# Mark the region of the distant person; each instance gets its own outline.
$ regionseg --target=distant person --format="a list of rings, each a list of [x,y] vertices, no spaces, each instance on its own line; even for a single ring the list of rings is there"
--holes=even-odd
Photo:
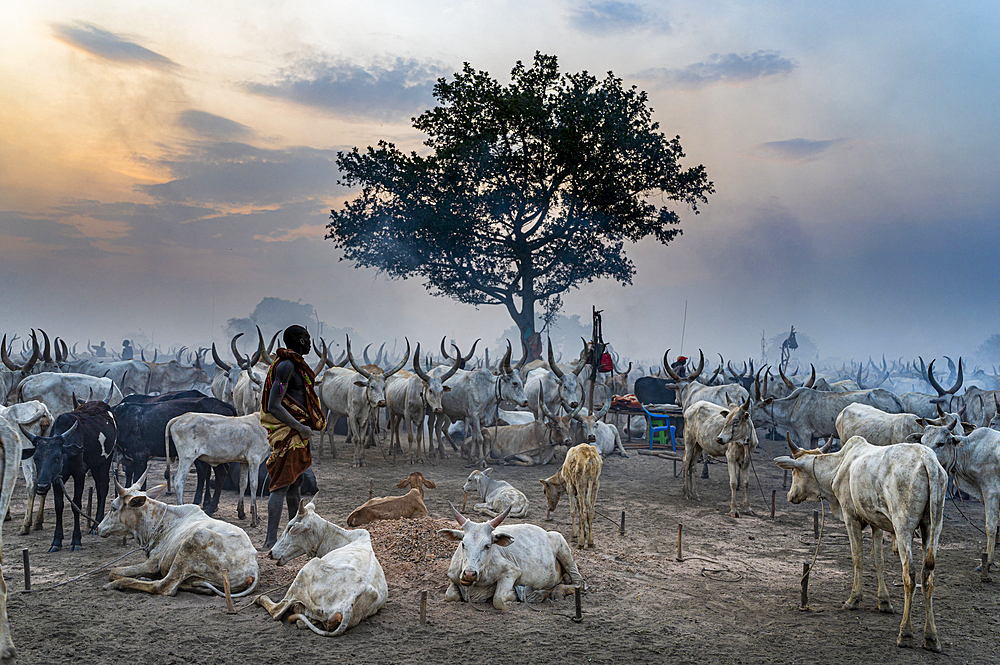
[[[277,539],[283,501],[287,505],[290,521],[297,512],[303,473],[312,465],[310,438],[313,430],[324,430],[326,423],[314,386],[315,374],[302,357],[310,352],[311,342],[309,332],[303,326],[293,325],[285,329],[283,336],[285,348],[277,348],[276,358],[269,369],[264,382],[260,420],[267,433],[272,452],[266,461],[266,467],[270,476],[267,531],[263,551],[270,551]]]
[[[134,351],[131,345],[129,340],[124,340],[122,344],[123,344],[123,349],[121,353],[121,360],[134,360]]]
[[[103,358],[107,357],[107,349],[105,346],[105,341],[101,341],[99,346],[91,346],[92,353],[96,357]]]
[[[675,372],[678,376],[682,377],[686,377],[686,365],[688,358],[684,356],[678,356],[675,362],[671,363],[671,370]]]

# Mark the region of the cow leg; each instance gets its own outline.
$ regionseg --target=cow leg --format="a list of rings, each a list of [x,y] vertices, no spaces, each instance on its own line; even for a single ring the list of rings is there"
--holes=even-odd
[[[265,595],[261,595],[255,599],[255,603],[265,609],[273,619],[278,620],[292,607],[294,601],[288,599],[287,597],[278,602],[271,601],[269,597]]]
[[[189,469],[194,460],[188,458],[183,456],[179,456],[177,470],[175,478],[175,484],[177,505],[184,505],[184,488]]]
[[[854,571],[854,577],[852,589],[850,596],[843,606],[846,609],[852,610],[857,609],[863,596],[863,580],[862,576],[863,564],[862,533],[863,525],[852,519],[847,519],[846,525],[850,543],[852,560]]]
[[[34,526],[34,530],[41,530],[43,526],[43,522],[44,508],[47,494],[43,494],[39,499],[39,504]],[[34,492],[33,488],[32,490],[33,494]]]
[[[493,598],[493,606],[500,611],[505,611],[510,609],[512,603],[517,602],[517,597],[513,587],[515,582],[520,576],[521,570],[512,566],[513,569],[505,571],[503,575],[497,580]]]
[[[557,532],[549,532],[549,539],[555,553],[555,557],[561,566],[564,577],[568,575],[570,580],[570,585],[580,587],[582,592],[586,592],[586,585],[573,557],[571,549],[562,535]]]
[[[260,466],[259,461],[256,464],[248,463],[248,473],[247,473],[250,490],[251,522],[251,527],[256,527],[259,523],[259,517],[257,505],[258,475],[255,469]],[[242,464],[241,466],[241,474],[242,472]],[[241,495],[242,498],[242,490]]]
[[[588,485],[587,510],[587,519],[588,541],[587,546],[591,548],[595,547],[593,533],[593,525],[596,508],[596,497],[599,491],[599,478],[594,478]]]
[[[206,474],[205,463],[200,460],[195,460],[196,480],[196,489],[193,500],[193,504],[206,508],[210,505],[208,486],[210,471]],[[206,514],[209,514],[206,509]]]
[[[743,512],[748,515],[755,516],[756,514],[749,506],[748,486],[749,482],[749,475],[748,473],[751,460],[749,448],[745,452],[743,462],[740,466],[740,470],[742,482],[743,500]]]
[[[458,585],[454,582],[450,582],[444,598],[445,602],[461,602],[462,598],[461,591]]]
[[[143,562],[137,564],[112,568],[109,572],[109,581],[119,580],[117,579],[144,576],[159,576],[159,559],[150,558]]]
[[[63,498],[62,491],[53,484],[53,489],[56,518],[55,528],[52,542],[50,547],[49,552],[56,552],[62,550],[63,532],[63,524],[62,520],[63,514]]]
[[[30,533],[31,527],[31,522],[34,510],[35,494],[34,486],[35,484],[34,459],[22,460],[22,474],[25,480],[27,491],[27,497],[25,515],[20,533],[20,535],[26,535]]]
[[[0,662],[7,663],[13,663],[16,657],[16,650],[10,632],[7,610],[7,587],[0,570]],[[29,486],[29,492],[32,490]]]
[[[164,494],[168,495],[172,494],[171,476],[170,469],[170,458],[168,453],[165,464],[164,478],[166,482],[167,486]],[[180,499],[179,505],[184,502]]]
[[[731,446],[726,455],[727,461],[727,469],[729,477],[729,482],[731,493],[730,516],[737,518],[741,517],[736,505],[736,497],[739,484],[739,464],[737,460],[735,450],[734,452]]]
[[[925,603],[924,648],[936,652],[940,652],[941,648],[938,640],[933,610],[934,569],[935,561],[936,537],[932,535],[929,525],[923,524],[921,528],[921,537],[924,553],[924,558],[922,570],[922,586]]]
[[[194,571],[189,567],[189,562],[198,561],[198,555],[205,550],[203,546],[192,542],[190,538],[181,545],[167,574],[162,579],[150,581],[127,576],[120,577],[109,582],[104,588],[111,590],[119,590],[126,589],[164,595],[175,596],[182,583],[194,575]]]
[[[894,612],[884,577],[884,554],[883,531],[872,528],[872,551],[873,559],[876,571],[876,576],[878,587],[877,593],[878,601],[878,608],[880,612],[891,614]]]
[[[985,493],[984,499],[986,524],[986,540],[987,566],[982,572],[982,577],[987,579],[990,568],[993,564],[996,543],[998,535],[998,513],[1000,513],[1000,493],[992,492],[994,493]]]
[[[915,588],[915,576],[912,570],[911,552],[912,542],[912,530],[900,529],[896,528],[897,542],[902,569],[902,580],[904,588],[904,602],[903,617],[901,621],[899,634],[897,640],[897,647],[913,647],[913,633],[911,616],[913,595]]]
[[[692,441],[690,445],[686,445],[682,465],[684,476],[682,494],[684,498],[698,500],[697,494],[694,488],[693,477],[699,455],[701,452],[701,447],[696,443]]]
[[[244,495],[249,481],[250,469],[250,464],[246,461],[242,461],[238,463],[240,467],[239,486],[239,497],[237,507],[237,513],[238,519],[243,520],[246,518],[244,503]]]
[[[75,509],[71,507],[74,518],[74,526],[70,550],[75,551],[82,549],[82,533],[80,523],[80,513]],[[77,507],[81,506],[86,476],[86,472],[84,471],[74,478],[74,503]]]
[[[110,460],[105,467],[94,470],[90,470],[95,483],[97,498],[97,512],[95,516],[96,522],[89,531],[90,534],[97,534],[97,526],[103,519],[110,486]]]

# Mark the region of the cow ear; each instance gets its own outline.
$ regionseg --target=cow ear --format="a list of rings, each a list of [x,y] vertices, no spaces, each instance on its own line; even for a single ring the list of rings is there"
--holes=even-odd
[[[513,537],[508,534],[504,533],[498,533],[494,532],[493,537],[493,543],[499,546],[504,547],[509,545],[514,541]]]
[[[962,422],[961,424],[964,430],[966,435],[971,434],[976,428],[976,426],[970,423]]]
[[[912,433],[907,436],[904,440],[904,442],[909,443],[920,443],[922,438],[922,434],[918,432],[919,433]]]
[[[773,459],[778,467],[787,470],[794,470],[797,466],[797,461],[791,457],[785,456],[781,456]]]
[[[442,529],[437,532],[441,537],[447,540],[454,541],[458,542],[463,540],[464,532],[460,530],[448,529]]]
[[[150,499],[155,499],[166,489],[167,485],[166,483],[162,483],[150,489],[146,494]]]
[[[719,415],[723,417],[724,418],[728,418],[730,412],[727,410],[722,410]]]
[[[143,495],[134,496],[129,499],[128,505],[131,507],[136,508],[140,507],[146,503],[147,496]]]
[[[34,455],[36,448],[29,449],[22,449],[22,460],[30,458]]]
[[[404,478],[397,483],[397,488],[402,488],[409,484],[409,478]]]
[[[492,471],[493,470],[490,466],[490,468],[487,468],[484,470],[482,472],[483,475],[489,475]]]
[[[354,382],[354,385],[360,387],[366,387],[367,383],[363,381],[358,380]]]
[[[445,385],[442,387],[442,391],[451,391],[451,387],[447,385]]]
[[[434,489],[436,488],[436,484],[432,481],[428,479],[424,478],[423,481],[424,486],[428,488]]]
[[[916,423],[920,426],[922,427],[926,427],[929,425],[929,421],[926,419],[921,417],[916,419]]]

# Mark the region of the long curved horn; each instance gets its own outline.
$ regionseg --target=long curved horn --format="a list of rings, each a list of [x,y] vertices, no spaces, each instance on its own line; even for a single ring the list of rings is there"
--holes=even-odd
[[[958,365],[958,373],[955,385],[947,391],[950,394],[954,395],[961,386],[963,382],[963,361],[961,357],[960,357]]]
[[[248,359],[241,356],[238,350],[236,343],[237,339],[243,335],[243,332],[237,334],[232,338],[231,343],[231,349],[233,353],[237,363],[240,368],[245,368],[247,365]]]
[[[521,340],[522,350],[522,357],[515,366],[514,369],[520,371],[524,365],[529,354],[527,345],[523,339]]]
[[[782,369],[780,362],[778,368],[780,377],[789,389],[794,390],[797,388],[787,377],[784,373]],[[859,384],[860,387],[860,381]]]
[[[37,439],[41,438],[43,437],[38,437],[30,432],[20,423],[17,424],[23,436],[28,439],[31,443],[37,447]]]
[[[685,378],[681,377],[673,371],[670,365],[669,358],[671,349],[668,348],[665,352],[663,358],[663,368],[666,373],[676,382],[681,382],[686,380]]]
[[[512,508],[512,503],[501,513],[489,521],[489,525],[494,529],[498,527],[508,515]]]
[[[70,357],[69,353],[69,349],[65,341],[66,340],[61,340],[62,351],[63,361],[69,361]]]
[[[792,442],[788,433],[786,433],[786,441],[789,448],[793,455],[793,456],[801,450]]]
[[[599,412],[594,415],[596,421],[601,419],[607,414],[610,409],[611,403],[611,394],[610,390],[606,390],[606,399],[604,404]]]
[[[460,354],[456,354],[452,368],[443,376],[441,378],[442,383],[443,383],[452,377],[457,372],[461,365],[461,361]]]
[[[512,347],[508,339],[506,352],[500,364],[500,369],[504,374],[508,374],[512,373],[510,363],[512,352]]]
[[[385,341],[380,346],[379,350],[377,352],[375,362],[376,366],[381,366],[381,362],[389,360],[387,355],[384,356]]]
[[[283,329],[279,329],[272,337],[272,338],[266,349],[269,358],[275,344],[278,337],[283,331]]]
[[[182,361],[182,355],[184,351],[188,348],[187,346],[183,346],[176,352],[175,356],[175,360],[179,363],[183,362]]]
[[[420,366],[419,358],[420,354],[420,343],[418,342],[414,351],[412,364],[415,373],[420,379],[426,383],[430,383],[430,377],[424,372]]]
[[[927,373],[926,375],[928,380],[932,386],[938,393],[939,397],[949,393],[935,380],[933,373],[933,366],[937,359],[933,359],[927,369]]]
[[[705,362],[703,351],[699,349],[700,358],[698,368],[690,375],[689,380],[694,381],[702,372],[704,370]]]
[[[385,379],[391,376],[402,369],[406,364],[409,360],[411,351],[409,341],[408,343],[408,338],[404,337],[406,341],[406,350],[404,356],[399,363],[385,373]]]
[[[468,362],[473,356],[475,352],[476,347],[481,339],[481,337],[474,342],[473,346],[468,355],[467,355],[462,358],[463,362]]]
[[[115,384],[113,380],[111,380],[111,385],[107,394],[103,402],[109,405],[114,393]],[[122,380],[124,385],[125,378],[127,375],[127,370],[124,375]]]
[[[544,399],[544,391],[540,386],[539,393],[539,405],[542,412],[544,416],[554,421],[556,418],[548,409]]]
[[[449,500],[448,504],[452,511],[460,527],[464,525],[468,521],[454,506]]]
[[[447,336],[443,336],[441,342],[441,354],[445,360],[451,360],[446,350],[445,344]]]
[[[158,356],[158,348],[154,348],[154,357],[152,361],[152,363],[156,363]]]
[[[366,370],[357,364],[353,356],[350,343],[349,336],[345,336],[347,340],[346,344],[346,348],[348,361],[356,372],[357,372],[367,379],[371,379],[371,373]]]
[[[319,374],[324,368],[326,363],[326,359],[327,345],[324,339],[321,338],[322,348],[322,353],[319,353],[319,361],[313,369],[314,374]]]
[[[366,365],[373,364],[368,354],[368,350],[373,343],[369,343],[364,347],[363,352],[363,359]]]
[[[564,375],[563,371],[559,368],[554,358],[552,346],[551,341],[551,337],[548,340],[548,358],[550,369],[559,379],[563,379]]]
[[[0,345],[0,359],[7,368],[13,372],[20,371],[22,368],[13,363],[8,354],[7,349],[7,337],[5,333],[3,336],[2,345]]]
[[[724,367],[720,362],[720,364],[706,383],[706,385],[713,385],[715,380]],[[722,357],[720,353],[720,361]]]
[[[53,361],[50,354],[50,343],[49,338],[47,334],[43,329],[39,329],[43,336],[44,342],[44,349],[42,355],[42,360],[48,363],[52,363]]]
[[[816,371],[814,365],[810,362],[811,371],[811,375],[808,381],[803,385],[808,388],[812,388],[815,382],[816,378]]]
[[[219,358],[214,341],[211,348],[214,363],[221,369],[226,372],[230,371],[231,367]]]
[[[265,360],[269,365],[273,363],[273,359],[265,346],[262,334],[259,326],[255,326],[258,333],[259,347],[259,355],[260,359]]]
[[[61,351],[60,343],[61,339],[57,336],[54,341],[55,358],[55,362],[58,364],[62,363],[64,359],[62,358]]]

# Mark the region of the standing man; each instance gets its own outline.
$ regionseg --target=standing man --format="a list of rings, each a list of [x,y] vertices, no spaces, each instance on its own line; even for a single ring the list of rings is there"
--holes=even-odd
[[[268,523],[264,551],[269,551],[277,541],[283,499],[287,506],[290,519],[295,515],[298,507],[303,472],[311,465],[311,452],[309,440],[313,430],[323,430],[326,424],[314,386],[315,374],[302,357],[310,352],[311,340],[308,332],[303,326],[293,325],[285,329],[283,336],[285,348],[277,348],[275,360],[268,371],[263,387],[260,420],[266,431],[272,452],[265,464],[270,476],[268,510]]]
[[[134,352],[129,340],[123,340],[123,348],[121,354],[121,360],[134,360]]]

